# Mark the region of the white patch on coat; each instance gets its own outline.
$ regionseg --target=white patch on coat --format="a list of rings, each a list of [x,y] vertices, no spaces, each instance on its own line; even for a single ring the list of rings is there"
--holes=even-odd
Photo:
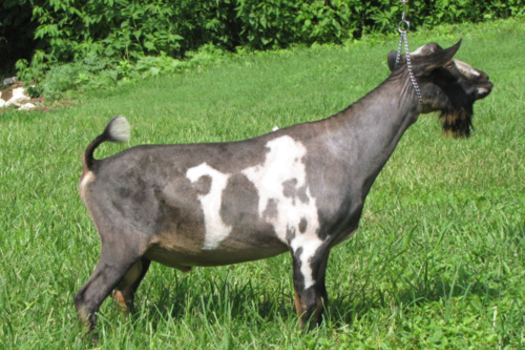
[[[472,67],[466,63],[458,60],[456,59],[454,59],[456,66],[460,72],[468,76],[472,75],[476,77],[480,77],[480,73]]]
[[[214,169],[205,163],[203,163],[198,166],[188,169],[186,176],[192,183],[197,181],[203,176],[208,175],[211,179],[210,191],[206,194],[197,196],[201,204],[204,215],[205,225],[205,237],[203,249],[208,250],[216,249],[223,240],[230,234],[232,227],[224,223],[220,215],[220,211],[222,200],[222,194],[227,184],[230,174],[224,174]]]
[[[302,159],[307,154],[307,150],[302,143],[296,141],[289,136],[282,136],[266,143],[266,147],[270,150],[266,155],[264,163],[246,169],[242,171],[255,186],[258,191],[259,201],[258,208],[260,217],[273,225],[278,238],[283,242],[291,247],[294,254],[299,248],[303,248],[300,256],[301,264],[301,272],[304,277],[304,285],[305,289],[313,285],[315,281],[310,264],[310,260],[323,242],[316,234],[319,227],[318,213],[315,198],[311,196],[310,191],[306,183],[306,169]],[[295,181],[295,189],[303,188],[303,196],[288,197],[284,195],[284,188],[283,183],[289,181]],[[265,215],[265,211],[273,203],[276,207],[276,215]],[[300,233],[299,225],[303,217],[307,223],[305,233]],[[288,241],[287,231],[295,232],[295,236]]]
[[[84,202],[85,204],[86,188],[87,184],[93,181],[95,177],[93,172],[92,171],[88,171],[83,177],[79,185],[79,194],[81,198]]]

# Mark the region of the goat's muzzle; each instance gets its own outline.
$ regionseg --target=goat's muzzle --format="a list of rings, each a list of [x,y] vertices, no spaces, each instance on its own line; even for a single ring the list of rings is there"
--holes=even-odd
[[[489,95],[494,85],[489,81],[488,81],[482,86],[478,87],[475,96],[475,100],[479,100],[484,98]]]

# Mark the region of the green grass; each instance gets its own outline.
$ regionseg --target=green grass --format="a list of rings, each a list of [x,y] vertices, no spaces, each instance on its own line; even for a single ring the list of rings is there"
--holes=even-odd
[[[331,297],[322,327],[307,334],[297,331],[289,255],[255,262],[216,268],[197,268],[187,275],[154,263],[138,292],[136,315],[121,314],[109,299],[102,307],[98,327],[102,340],[95,347],[105,349],[269,349],[358,349],[485,349],[525,349],[525,84],[524,21],[510,20],[475,26],[444,27],[409,37],[413,49],[434,39],[446,47],[461,37],[465,38],[457,57],[488,73],[496,86],[489,97],[475,105],[475,135],[467,140],[452,140],[441,135],[436,115],[424,115],[407,132],[377,180],[367,200],[358,234],[331,251],[326,283]],[[239,140],[268,132],[273,128],[328,117],[360,98],[387,77],[386,54],[397,47],[396,38],[376,39],[354,45],[283,51],[229,59],[213,67],[174,76],[166,76],[82,96],[79,104],[46,113],[8,112],[0,115],[0,349],[84,349],[92,346],[81,337],[83,328],[73,306],[73,295],[87,279],[97,261],[100,247],[98,236],[78,196],[82,151],[113,115],[124,114],[132,125],[131,145],[103,144],[96,157],[105,157],[133,145],[148,143],[177,143]]]

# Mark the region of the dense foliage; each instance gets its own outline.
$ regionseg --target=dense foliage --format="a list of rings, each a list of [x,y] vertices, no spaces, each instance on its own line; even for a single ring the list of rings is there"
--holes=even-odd
[[[0,7],[0,77],[15,73],[15,62],[19,78],[39,84],[39,93],[56,97],[70,88],[92,82],[91,76],[97,76],[96,86],[131,77],[129,73],[137,74],[136,63],[149,57],[158,57],[155,63],[150,59],[140,67],[172,70],[180,64],[174,58],[187,58],[189,52],[207,46],[229,51],[247,50],[261,50],[286,47],[291,44],[340,43],[347,39],[358,38],[365,33],[395,33],[401,14],[400,2],[396,0],[328,0],[324,1],[302,0],[186,0],[174,1],[149,0],[4,0]],[[473,22],[525,14],[525,0],[427,0],[410,2],[409,18],[414,29],[444,23]],[[49,68],[58,68],[58,72],[51,72]],[[44,80],[52,80],[41,85]],[[69,63],[67,67],[60,66]]]
[[[285,46],[291,43],[338,42],[347,38],[360,36],[364,32],[394,31],[400,16],[399,0],[341,0],[323,1],[301,0],[184,0],[180,1],[134,0],[5,0],[0,14],[0,32],[6,46],[20,45],[19,35],[34,35],[34,39],[44,41],[39,47],[54,60],[67,61],[86,56],[90,52],[111,57],[117,55],[125,59],[164,52],[169,56],[179,56],[206,43],[211,43],[233,51],[238,46],[247,46],[254,49],[262,49]],[[525,13],[525,0],[448,0],[428,1],[411,1],[410,18],[415,26],[433,25],[438,23],[477,22],[488,18],[513,16]]]

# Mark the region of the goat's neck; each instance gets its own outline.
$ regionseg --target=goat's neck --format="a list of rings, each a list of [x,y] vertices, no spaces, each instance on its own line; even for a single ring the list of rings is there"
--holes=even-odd
[[[340,139],[337,143],[343,147],[346,154],[351,156],[348,159],[350,168],[355,170],[354,176],[362,181],[362,194],[364,198],[367,194],[373,182],[393,152],[404,132],[416,121],[419,114],[418,110],[417,101],[409,81],[402,85],[399,81],[387,80],[360,100],[334,118],[334,122],[341,131],[336,133]]]

